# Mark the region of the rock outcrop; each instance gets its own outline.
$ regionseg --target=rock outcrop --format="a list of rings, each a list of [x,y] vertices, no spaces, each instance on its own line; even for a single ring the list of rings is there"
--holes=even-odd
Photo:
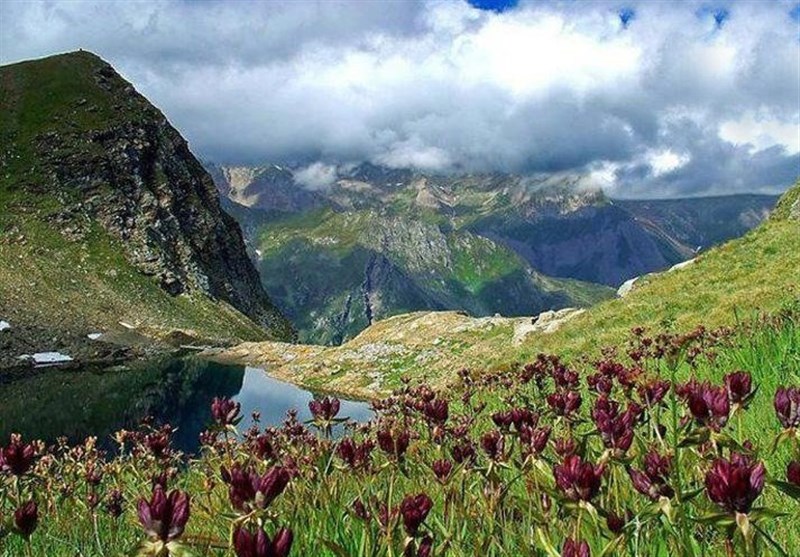
[[[81,243],[99,227],[123,246],[125,259],[143,274],[150,276],[170,296],[201,293],[233,307],[266,329],[274,338],[292,339],[292,328],[266,296],[257,272],[246,253],[241,230],[233,218],[223,212],[213,180],[190,151],[187,143],[159,110],[133,89],[111,66],[93,54],[83,51],[2,67],[4,152],[0,154],[0,167],[5,175],[3,187],[29,207],[52,202],[55,209],[47,211],[48,226],[56,228],[68,242]]]

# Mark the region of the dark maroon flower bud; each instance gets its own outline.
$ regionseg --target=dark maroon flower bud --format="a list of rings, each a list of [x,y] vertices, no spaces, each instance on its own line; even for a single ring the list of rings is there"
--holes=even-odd
[[[499,411],[492,414],[491,417],[494,423],[497,427],[507,431],[509,430],[512,424],[512,417],[510,411]]]
[[[323,422],[329,422],[334,419],[340,410],[340,400],[332,397],[325,397],[321,399],[314,399],[308,403],[308,407],[314,419]]]
[[[601,373],[597,373],[587,377],[587,383],[590,388],[601,394],[610,394],[613,388],[613,380],[609,377]]]
[[[430,423],[442,425],[446,422],[449,416],[449,406],[448,401],[441,399],[436,399],[425,403],[424,412],[425,416]]]
[[[668,381],[660,380],[653,380],[641,385],[638,389],[639,396],[645,406],[653,406],[661,402],[668,392],[670,388],[670,384]]]
[[[283,492],[290,480],[290,474],[286,468],[279,466],[272,467],[262,476],[249,469],[244,469],[236,463],[230,470],[223,467],[221,473],[223,481],[229,485],[229,498],[233,507],[238,510],[245,511],[254,508],[264,509],[269,506],[274,499]]]
[[[672,458],[668,455],[660,455],[656,450],[651,450],[644,456],[644,471],[651,480],[655,482],[666,483],[671,471],[672,465]]]
[[[476,453],[474,445],[468,440],[464,440],[464,441],[452,447],[451,451],[454,461],[460,464],[473,462],[476,457]]]
[[[759,495],[764,487],[765,475],[765,468],[763,462],[755,462],[747,456],[737,453],[732,453],[730,460],[720,458],[715,461],[705,478],[706,491],[710,499],[729,512],[748,513],[754,501]]]
[[[117,489],[112,490],[106,498],[105,508],[108,514],[115,519],[120,517],[123,513],[125,500],[121,491]]]
[[[561,557],[591,557],[590,549],[587,542],[583,541],[578,541],[570,539],[567,539],[564,543],[561,554]]]
[[[355,516],[364,522],[368,522],[371,518],[371,514],[364,503],[359,499],[355,499],[352,504],[352,511]]]
[[[291,530],[284,528],[279,529],[271,541],[260,527],[254,534],[242,527],[238,527],[234,532],[233,538],[234,548],[237,557],[284,557],[288,556],[293,540],[293,535]]]
[[[520,431],[520,440],[523,446],[523,453],[526,454],[540,455],[546,447],[551,433],[551,428],[547,426],[539,428],[534,428],[524,425]]]
[[[169,454],[171,429],[168,426],[158,431],[150,433],[145,436],[143,441],[148,450],[157,458],[165,457]]]
[[[257,436],[252,441],[251,446],[255,455],[260,459],[265,460],[274,459],[276,456],[276,452],[272,442],[273,440],[272,436],[265,433]]]
[[[430,557],[432,554],[433,544],[433,540],[430,536],[426,535],[420,542],[417,550],[416,557]]]
[[[241,419],[240,413],[241,407],[240,403],[234,401],[228,398],[215,397],[212,402],[211,408],[212,416],[216,423],[222,426],[236,425]]]
[[[631,403],[625,413],[619,414],[619,404],[602,395],[596,402],[592,412],[592,416],[599,431],[604,444],[608,448],[615,449],[622,452],[627,451],[633,440],[634,433],[633,427],[638,417],[639,407]]]
[[[579,409],[582,401],[581,395],[575,391],[568,391],[566,392],[558,392],[550,394],[546,399],[548,404],[554,413],[559,416],[563,416],[568,418]]]
[[[608,528],[612,533],[617,534],[621,533],[625,525],[625,519],[613,512],[608,512],[606,519],[606,524]]]
[[[792,461],[787,465],[786,476],[788,482],[800,487],[800,461]]]
[[[800,388],[794,387],[779,387],[776,392],[774,399],[774,407],[779,421],[784,428],[787,429],[800,427]]]
[[[402,460],[409,445],[410,439],[410,435],[407,430],[393,434],[391,430],[385,429],[377,432],[378,446],[388,455],[394,457],[398,460]]]
[[[101,483],[103,476],[103,470],[92,464],[88,466],[85,472],[85,478],[87,483],[91,486],[97,486]]]
[[[569,499],[589,501],[596,496],[599,491],[604,470],[603,464],[596,466],[584,461],[577,455],[570,455],[565,458],[563,463],[554,467],[554,474],[557,485]]]
[[[8,473],[17,476],[22,476],[30,470],[33,465],[36,455],[36,451],[33,444],[23,444],[20,434],[12,434],[9,443],[6,447],[0,447],[0,472]]]
[[[14,525],[24,539],[28,540],[38,525],[38,507],[35,501],[31,500],[14,511]]]
[[[575,453],[577,449],[577,444],[574,438],[562,438],[556,439],[555,444],[555,449],[556,453],[563,458],[564,457],[571,455]]]
[[[405,497],[400,506],[400,511],[405,529],[408,535],[414,537],[433,506],[433,502],[427,494],[421,493],[417,495]]]
[[[752,379],[751,374],[745,371],[738,371],[725,375],[724,382],[726,388],[729,396],[730,402],[735,404],[743,402],[750,394],[752,390]]]
[[[440,459],[433,462],[431,467],[437,479],[441,484],[445,484],[448,480],[453,468],[453,464],[448,460]]]
[[[498,430],[493,430],[481,436],[481,446],[489,458],[494,461],[501,461],[505,460],[505,454],[504,452],[505,444],[503,436]]]
[[[190,503],[189,496],[184,492],[175,489],[166,495],[161,485],[157,485],[154,489],[149,502],[143,498],[138,501],[138,518],[146,533],[151,539],[166,542],[179,538],[184,530],[190,514]]]
[[[337,448],[337,455],[353,469],[365,469],[369,468],[370,462],[370,456],[375,444],[370,440],[366,440],[360,444],[356,442],[351,438],[346,438],[342,440]]]
[[[696,384],[694,389],[689,390],[687,397],[687,401],[689,409],[692,415],[699,424],[718,431],[727,423],[730,411],[730,403],[727,390],[722,387],[715,387],[707,383]]]

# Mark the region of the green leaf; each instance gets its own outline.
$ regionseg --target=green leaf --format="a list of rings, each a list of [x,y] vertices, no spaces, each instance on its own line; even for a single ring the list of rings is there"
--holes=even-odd
[[[332,541],[323,539],[322,541],[325,546],[329,549],[336,555],[339,557],[350,557],[348,552],[344,548]]]
[[[559,552],[552,543],[547,535],[541,528],[537,528],[536,532],[539,542],[546,553],[550,557],[561,557]]]
[[[774,480],[769,483],[787,495],[793,498],[793,499],[800,500],[800,487],[790,483],[781,481]]]
[[[701,515],[694,520],[700,523],[712,525],[718,527],[729,527],[735,525],[736,522],[734,516],[728,513],[713,513],[715,514]]]

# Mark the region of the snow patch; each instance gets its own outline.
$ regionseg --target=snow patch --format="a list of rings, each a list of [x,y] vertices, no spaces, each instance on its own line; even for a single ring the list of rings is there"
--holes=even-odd
[[[91,340],[98,340],[103,336],[102,333],[91,333],[86,336]]]
[[[40,366],[54,365],[73,361],[73,358],[59,352],[42,352],[40,353],[36,353],[32,355],[24,355],[19,357],[19,359],[32,361],[35,365]]]
[[[0,331],[4,331],[11,328],[11,326],[9,322],[2,320],[0,320]]]

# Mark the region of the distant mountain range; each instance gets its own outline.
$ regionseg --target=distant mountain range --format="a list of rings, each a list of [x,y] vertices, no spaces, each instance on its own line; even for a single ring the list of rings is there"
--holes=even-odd
[[[378,319],[404,312],[429,309],[458,309],[474,315],[531,315],[547,309],[589,305],[613,295],[613,289],[629,278],[662,269],[692,257],[699,250],[746,232],[764,219],[778,199],[774,196],[748,195],[711,198],[649,201],[609,199],[602,190],[586,186],[582,176],[544,178],[497,174],[439,176],[363,164],[342,172],[331,186],[311,191],[297,183],[293,170],[283,166],[233,167],[206,165],[221,193],[227,198],[226,208],[241,223],[269,296],[295,324],[303,341],[335,344],[347,340]]]

